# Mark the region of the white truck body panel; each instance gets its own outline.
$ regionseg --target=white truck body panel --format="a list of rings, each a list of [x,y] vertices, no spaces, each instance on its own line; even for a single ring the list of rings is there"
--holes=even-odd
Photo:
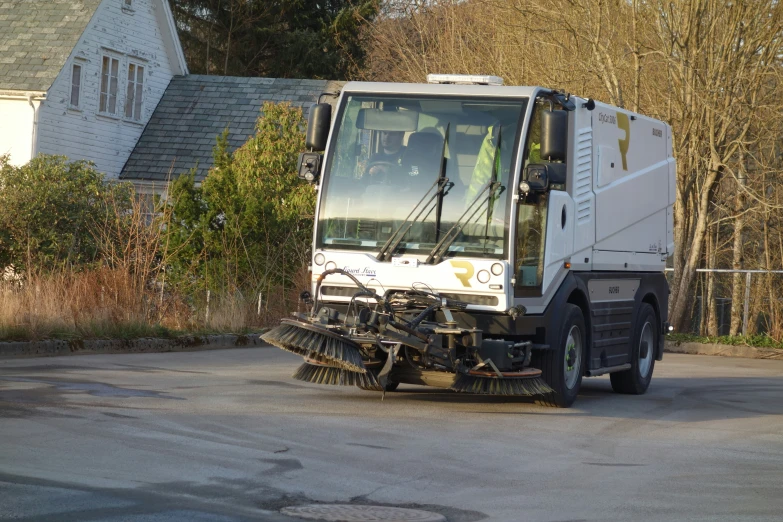
[[[671,128],[665,123],[598,102],[591,112],[584,106],[587,100],[572,95],[576,108],[568,114],[567,190],[550,190],[549,195],[541,297],[514,297],[513,243],[516,225],[514,211],[509,225],[509,258],[504,260],[464,257],[448,258],[436,265],[421,264],[423,257],[411,256],[411,264],[380,262],[371,254],[334,249],[318,250],[314,241],[314,253],[323,253],[327,260],[322,266],[312,265],[313,282],[329,267],[341,268],[353,274],[364,284],[382,294],[391,289],[406,289],[419,283],[442,293],[484,296],[498,300],[493,305],[469,305],[471,310],[503,312],[516,305],[523,305],[530,314],[542,313],[569,271],[619,271],[662,272],[667,258],[673,251],[673,206],[675,199],[675,160],[672,153]],[[342,91],[339,103],[352,93],[501,96],[534,98],[541,88],[467,85],[408,84],[349,82]],[[522,175],[522,151],[529,120],[524,125],[510,190],[515,192]],[[353,286],[348,277],[333,275],[323,285]],[[489,281],[478,282],[477,274],[482,270],[490,272]],[[492,275],[491,266],[497,263],[504,265],[501,275]],[[329,301],[348,302],[352,297],[329,295]],[[332,132],[326,150],[331,150]]]
[[[570,260],[573,249],[575,204],[573,199],[564,191],[551,191],[549,200],[546,237],[546,245],[544,257],[544,272],[542,289],[549,288],[556,275],[563,267],[565,262]],[[565,214],[565,226],[563,226],[563,214]]]
[[[479,296],[489,299],[497,299],[494,305],[470,305],[470,309],[487,311],[506,310],[511,306],[507,300],[506,291],[510,286],[510,272],[508,262],[492,259],[463,258],[446,259],[435,265],[422,264],[420,258],[412,256],[402,258],[402,262],[380,262],[371,254],[354,252],[329,250],[320,252],[325,255],[325,263],[320,266],[314,264],[312,268],[313,283],[333,263],[339,268],[353,275],[367,287],[375,290],[382,295],[387,291],[392,289],[405,290],[415,286],[429,287],[443,294],[456,294]],[[350,279],[341,275],[332,275],[323,284],[355,288]],[[329,301],[350,302],[351,296],[330,296]],[[491,268],[493,264],[500,264],[503,268],[499,275],[493,275]],[[486,271],[489,279],[483,283],[478,280],[479,271]],[[490,285],[498,287],[494,289]]]
[[[589,111],[577,103],[577,107],[569,123],[569,133],[574,146],[569,148],[569,153],[567,161],[570,167],[570,176],[566,185],[570,188],[569,192],[575,203],[574,246],[574,251],[579,251],[592,246],[595,242],[595,215],[596,201],[593,189],[593,180],[596,169],[594,165],[594,150],[593,111]],[[573,261],[581,263],[580,267],[585,270],[590,270],[590,260],[586,264],[583,257]]]
[[[665,123],[597,102],[593,114],[593,151],[596,156],[597,174],[594,178],[595,208],[595,242],[593,249],[596,255],[600,252],[613,253],[600,255],[601,259],[612,260],[608,264],[619,270],[631,270],[631,265],[644,266],[643,271],[663,270],[666,258],[673,250],[672,226],[670,226],[674,180],[674,159],[671,153],[671,129]],[[638,253],[657,254],[657,263],[640,263]]]

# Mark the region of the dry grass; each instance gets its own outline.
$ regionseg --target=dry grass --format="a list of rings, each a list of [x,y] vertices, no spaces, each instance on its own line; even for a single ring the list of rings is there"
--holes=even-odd
[[[42,275],[31,275],[20,283],[6,283],[0,292],[0,339],[33,340],[48,338],[124,338],[154,335],[171,335],[171,330],[155,317],[156,310],[151,301],[151,296],[137,291],[128,274],[116,269],[104,268],[85,272],[64,272]]]
[[[158,205],[150,207],[150,201],[137,196],[129,210],[117,203],[102,222],[92,224],[93,234],[100,251],[100,258],[93,267],[67,268],[52,272],[29,271],[16,278],[13,273],[4,273],[6,280],[0,277],[0,341],[16,340],[69,339],[168,337],[186,333],[211,333],[222,332],[245,333],[276,324],[280,318],[297,309],[299,292],[310,287],[310,273],[305,269],[300,270],[292,287],[287,289],[258,282],[261,291],[223,293],[212,291],[208,303],[206,292],[180,293],[167,284],[164,271],[171,256],[164,232],[170,224],[171,212],[169,207]],[[226,281],[222,288],[238,288]],[[259,307],[259,292],[262,298]]]
[[[101,268],[82,272],[67,271],[50,274],[29,276],[22,282],[7,282],[0,285],[0,340],[37,340],[53,338],[67,339],[169,337],[184,333],[232,332],[237,333],[252,331],[274,324],[296,307],[299,289],[273,289],[268,297],[262,299],[260,314],[258,308],[258,296],[228,295],[210,295],[208,320],[205,295],[201,300],[187,299],[161,289],[160,285],[143,284],[122,268]],[[285,291],[285,299],[279,298]]]
[[[302,290],[310,288],[310,272],[304,267],[297,272],[293,287],[287,288],[275,287],[250,295],[244,295],[239,292],[229,295],[211,296],[209,310],[209,318],[206,317],[206,299],[200,304],[198,318],[200,324],[210,331],[227,331],[238,332],[258,329],[278,324],[281,318],[288,316],[294,311],[302,311],[299,296]],[[259,307],[259,293],[261,294]]]

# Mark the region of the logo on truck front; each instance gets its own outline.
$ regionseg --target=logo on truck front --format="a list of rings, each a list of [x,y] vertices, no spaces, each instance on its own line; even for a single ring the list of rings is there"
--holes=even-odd
[[[357,268],[346,266],[345,265],[344,270],[348,273],[358,277],[377,277],[376,269],[368,267]]]
[[[469,280],[473,276],[475,271],[472,263],[465,261],[452,260],[450,262],[452,266],[456,269],[461,269],[465,271],[463,272],[455,271],[455,275],[461,282],[465,287],[471,287]]]

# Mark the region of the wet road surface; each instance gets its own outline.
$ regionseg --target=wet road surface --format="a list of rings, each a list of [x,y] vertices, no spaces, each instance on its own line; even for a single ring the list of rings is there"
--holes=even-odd
[[[562,410],[539,407],[528,400],[472,396],[405,385],[381,401],[380,394],[349,388],[311,385],[290,379],[301,359],[272,347],[183,353],[106,355],[0,360],[0,520],[191,521],[294,520],[279,513],[280,508],[316,502],[386,505],[424,509],[442,514],[451,522],[486,520],[780,520],[783,509],[783,362],[667,354],[657,366],[649,393],[638,397],[612,394],[608,377],[586,379],[574,408]]]

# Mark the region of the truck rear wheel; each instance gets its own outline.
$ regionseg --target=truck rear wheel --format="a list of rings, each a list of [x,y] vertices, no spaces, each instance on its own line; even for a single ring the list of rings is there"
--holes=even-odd
[[[580,387],[583,374],[585,348],[587,340],[584,317],[580,308],[572,304],[566,304],[564,308],[564,320],[559,337],[559,344],[547,350],[537,354],[532,365],[542,370],[542,378],[554,391],[540,397],[537,402],[545,405],[566,408],[571,406],[576,398]]]
[[[610,374],[610,379],[613,390],[618,393],[639,395],[644,394],[649,386],[653,372],[655,361],[655,350],[658,344],[659,334],[655,312],[651,305],[643,302],[639,309],[638,317],[634,328],[631,340],[631,368],[627,370]]]

